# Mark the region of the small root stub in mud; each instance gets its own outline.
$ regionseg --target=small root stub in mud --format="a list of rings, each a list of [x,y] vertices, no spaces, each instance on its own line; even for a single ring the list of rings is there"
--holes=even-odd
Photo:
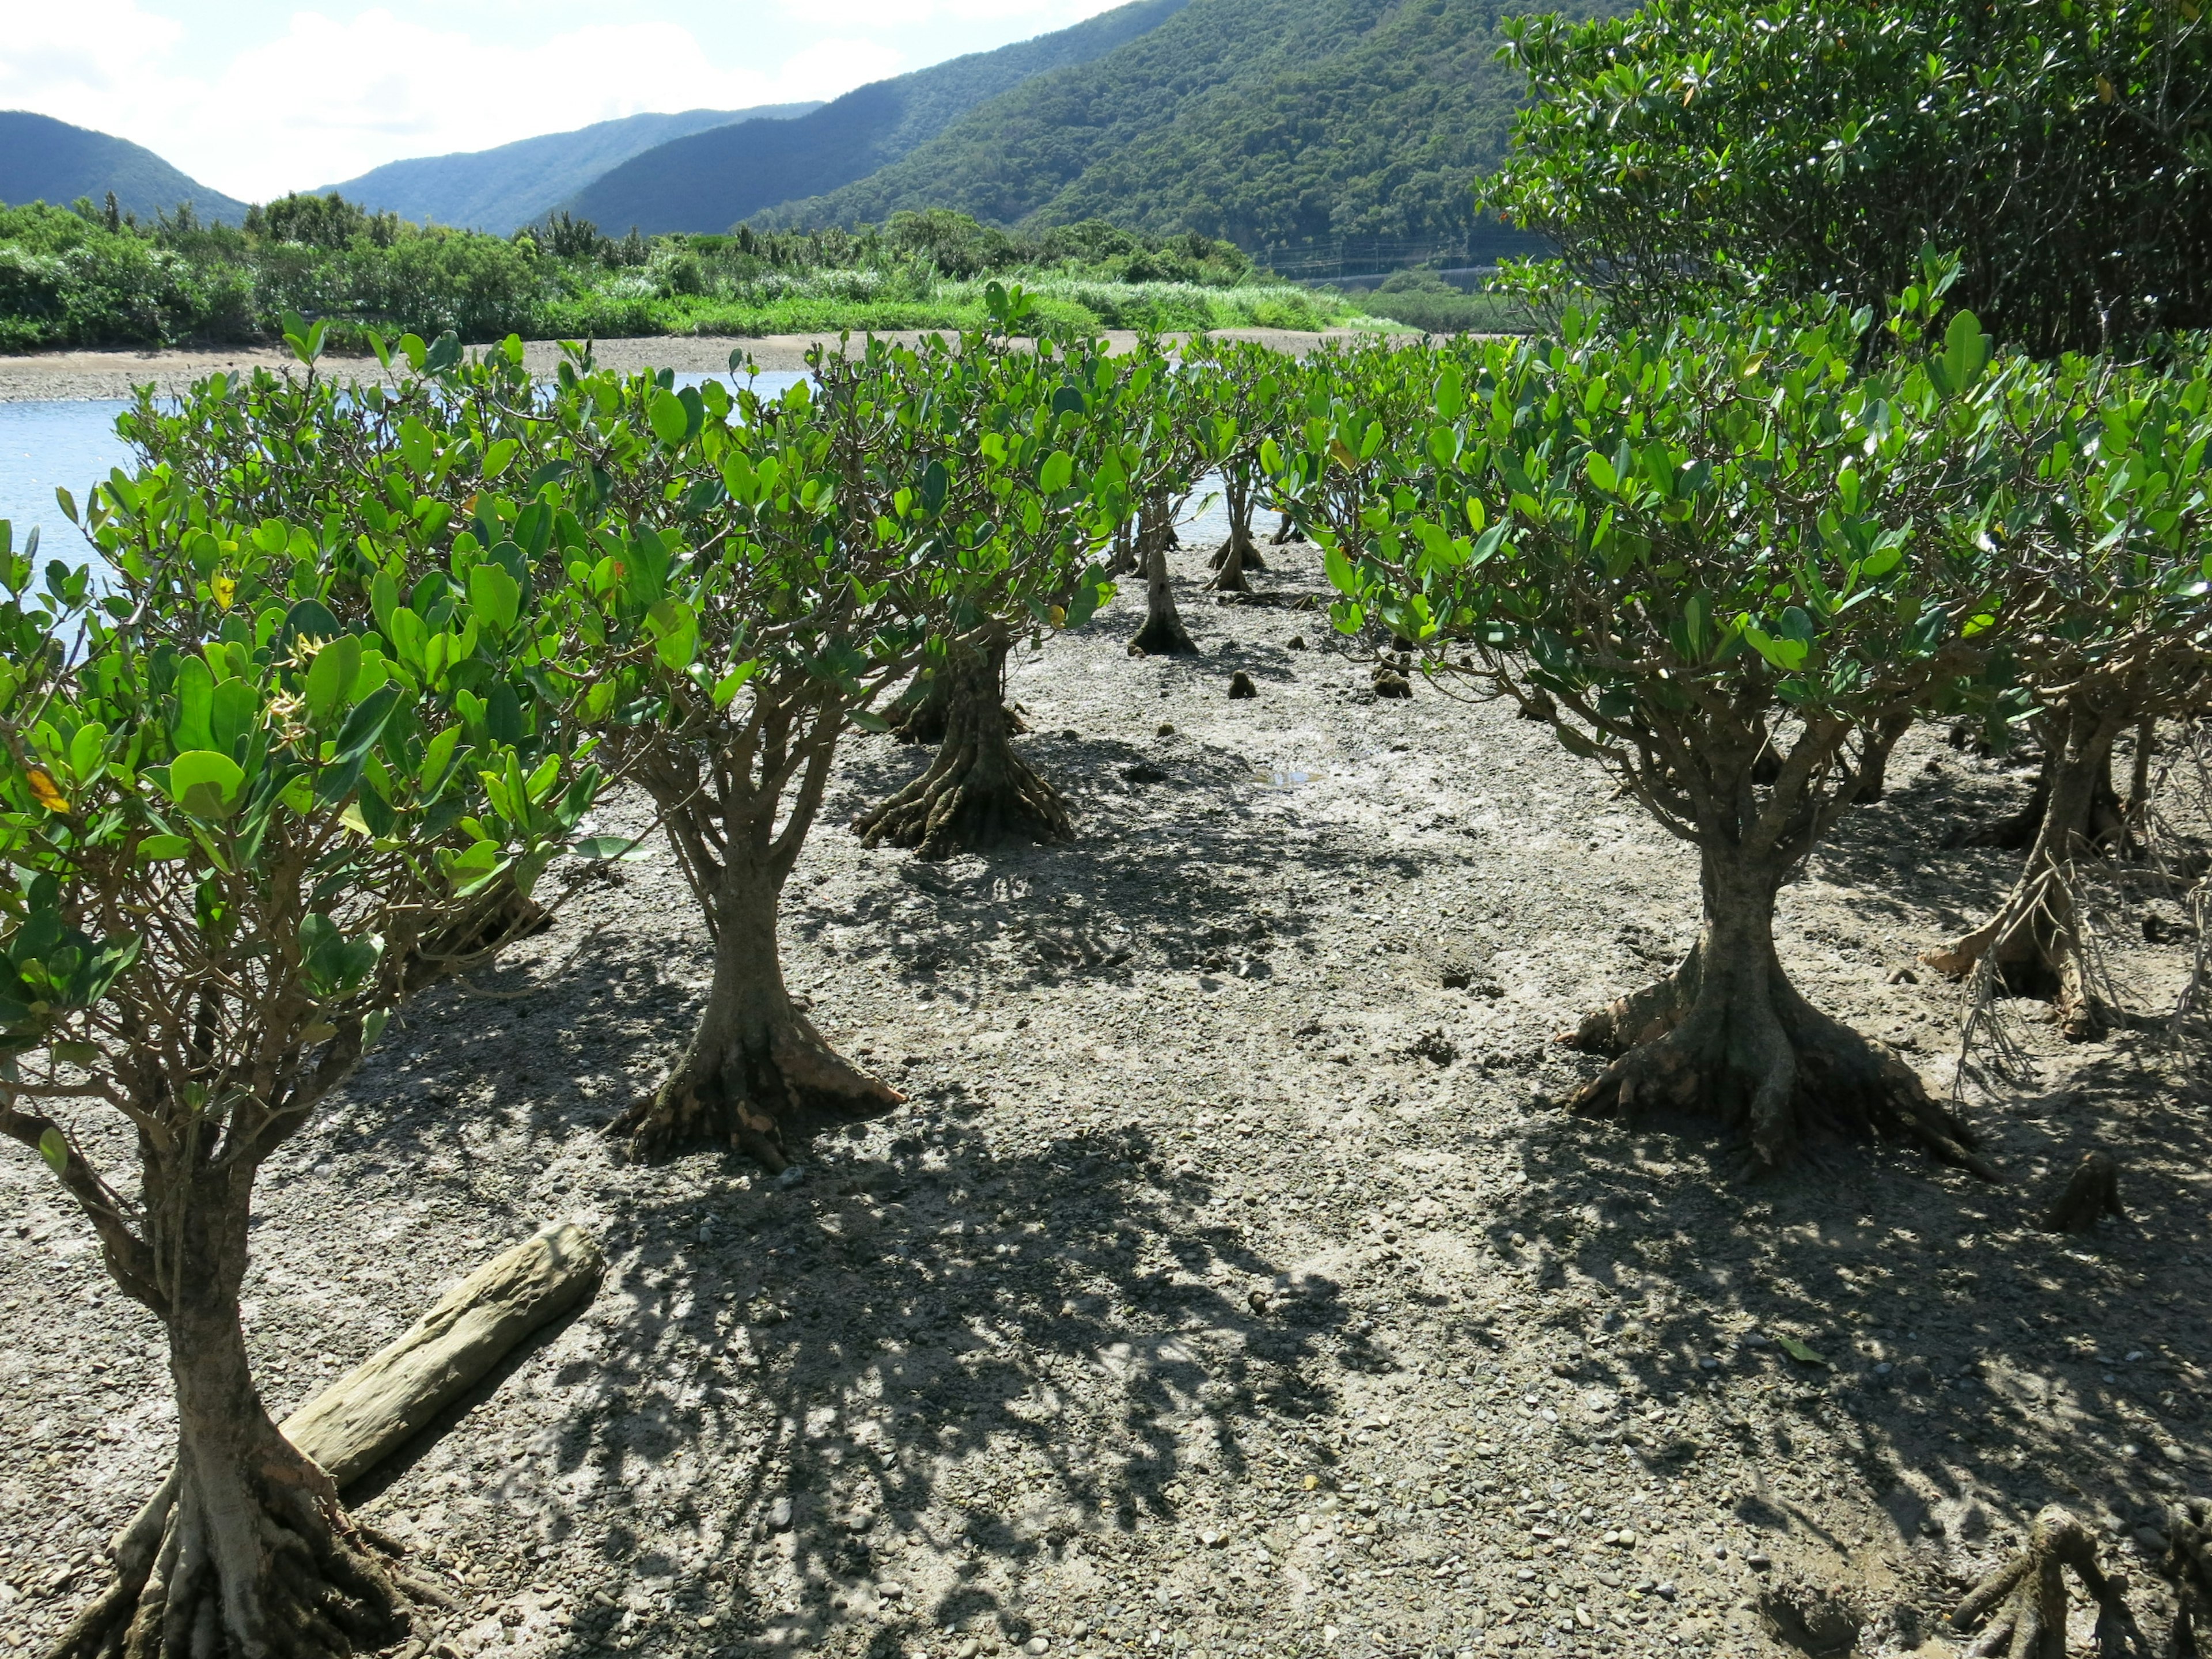
[[[2118,1164],[2111,1156],[2100,1151],[2086,1154],[2069,1175],[2062,1190],[2044,1212],[2037,1225],[2045,1232],[2093,1233],[2100,1219],[2107,1215],[2124,1220],[2125,1213],[2119,1197]]]
[[[1256,698],[1258,695],[1255,685],[1249,673],[1240,670],[1233,673],[1230,681],[1227,695],[1230,700],[1249,700]]]
[[[2053,1504],[2037,1515],[2024,1550],[1975,1588],[1948,1618],[1960,1632],[1981,1632],[1966,1651],[1976,1659],[1992,1659],[2002,1653],[2012,1659],[2066,1659],[2068,1596],[2063,1574],[2070,1569],[2099,1606],[2098,1650],[2114,1651],[2142,1646],[2119,1586],[2100,1569],[2096,1540],[2086,1525],[2063,1508]]]

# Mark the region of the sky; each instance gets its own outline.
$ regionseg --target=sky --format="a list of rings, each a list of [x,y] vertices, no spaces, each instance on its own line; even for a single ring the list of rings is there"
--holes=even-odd
[[[640,5],[580,0],[398,0],[358,8],[337,0],[316,8],[251,0],[0,0],[0,108],[27,109],[140,143],[212,189],[249,202],[349,179],[387,161],[482,148],[645,111],[725,108],[832,97],[866,82],[1053,30],[1108,9],[1118,0],[659,0]]]

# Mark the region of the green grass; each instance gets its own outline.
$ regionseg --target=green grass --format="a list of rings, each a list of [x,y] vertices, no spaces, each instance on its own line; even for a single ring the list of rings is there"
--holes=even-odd
[[[551,301],[541,309],[545,332],[562,337],[611,337],[661,335],[763,335],[981,327],[988,319],[982,280],[934,282],[920,296],[901,292],[899,283],[875,281],[876,273],[855,270],[808,273],[804,290],[759,295],[661,296],[599,291]],[[1359,307],[1342,298],[1282,283],[1223,289],[1178,283],[1115,283],[1045,275],[1009,274],[1037,300],[1037,319],[1050,332],[1065,335],[1101,329],[1146,329],[1164,332],[1252,327],[1312,330],[1366,321]]]

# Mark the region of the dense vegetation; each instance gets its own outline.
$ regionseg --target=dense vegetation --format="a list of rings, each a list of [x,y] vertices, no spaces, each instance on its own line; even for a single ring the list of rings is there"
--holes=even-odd
[[[82,196],[100,200],[112,192],[123,211],[147,218],[188,200],[201,219],[235,223],[242,217],[246,205],[201,185],[143,146],[25,110],[0,111],[0,202],[70,202]]]
[[[725,126],[663,144],[605,173],[566,204],[576,213],[611,227],[638,226],[643,232],[720,232],[754,212],[796,198],[813,196],[863,178],[938,134],[963,112],[1041,74],[1091,61],[1146,32],[1181,9],[1186,0],[1135,0],[1067,28],[987,52],[971,54],[854,90],[808,115],[787,122]],[[960,205],[933,200],[907,206]]]
[[[368,328],[482,340],[514,332],[535,338],[970,327],[985,317],[982,277],[1019,276],[1036,296],[1041,321],[1062,334],[1114,326],[1178,330],[1249,325],[1311,329],[1354,313],[1342,300],[1263,281],[1235,246],[1195,236],[1149,237],[1091,224],[1067,227],[1040,238],[1013,237],[951,213],[905,215],[855,234],[608,238],[567,215],[511,239],[415,224],[331,197],[294,196],[251,210],[241,227],[209,226],[185,211],[147,224],[90,204],[0,209],[0,349],[277,338],[288,312],[331,324],[332,346],[360,349]]]
[[[1485,0],[1197,0],[1184,11],[1096,63],[1041,76],[975,109],[901,161],[820,199],[788,202],[761,216],[760,223],[799,227],[876,220],[901,207],[950,206],[994,222],[1045,224],[1098,217],[1154,231],[1194,228],[1258,252],[1322,238],[1381,235],[1515,246],[1478,216],[1470,192],[1475,179],[1502,156],[1524,83],[1495,57],[1507,5]]]
[[[563,132],[545,134],[481,151],[397,161],[323,189],[380,210],[393,212],[404,218],[506,234],[545,216],[598,178],[635,155],[696,132],[754,119],[787,119],[811,112],[821,104],[807,101],[731,111],[695,110],[670,114],[641,113]],[[71,200],[79,191],[46,194],[49,200]]]
[[[1485,194],[1494,207],[1555,240],[1575,273],[1639,315],[1691,304],[1717,278],[1875,305],[1913,280],[1924,246],[1957,252],[1962,260],[1958,295],[2004,338],[2042,352],[2124,346],[2164,330],[2212,326],[2212,17],[2191,0],[2125,0],[2105,6],[2045,0],[1996,7],[1934,0],[1869,4],[1687,4],[1656,0],[1630,17],[1577,26],[1553,16],[1517,24],[1512,45],[1537,94],[1510,161]]]

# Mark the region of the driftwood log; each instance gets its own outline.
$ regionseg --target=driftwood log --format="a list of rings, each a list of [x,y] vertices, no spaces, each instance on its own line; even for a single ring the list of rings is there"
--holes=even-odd
[[[343,1487],[395,1450],[481,1379],[528,1334],[574,1307],[595,1289],[604,1268],[604,1255],[593,1237],[571,1222],[552,1224],[493,1259],[456,1285],[404,1334],[283,1421],[281,1431]]]

